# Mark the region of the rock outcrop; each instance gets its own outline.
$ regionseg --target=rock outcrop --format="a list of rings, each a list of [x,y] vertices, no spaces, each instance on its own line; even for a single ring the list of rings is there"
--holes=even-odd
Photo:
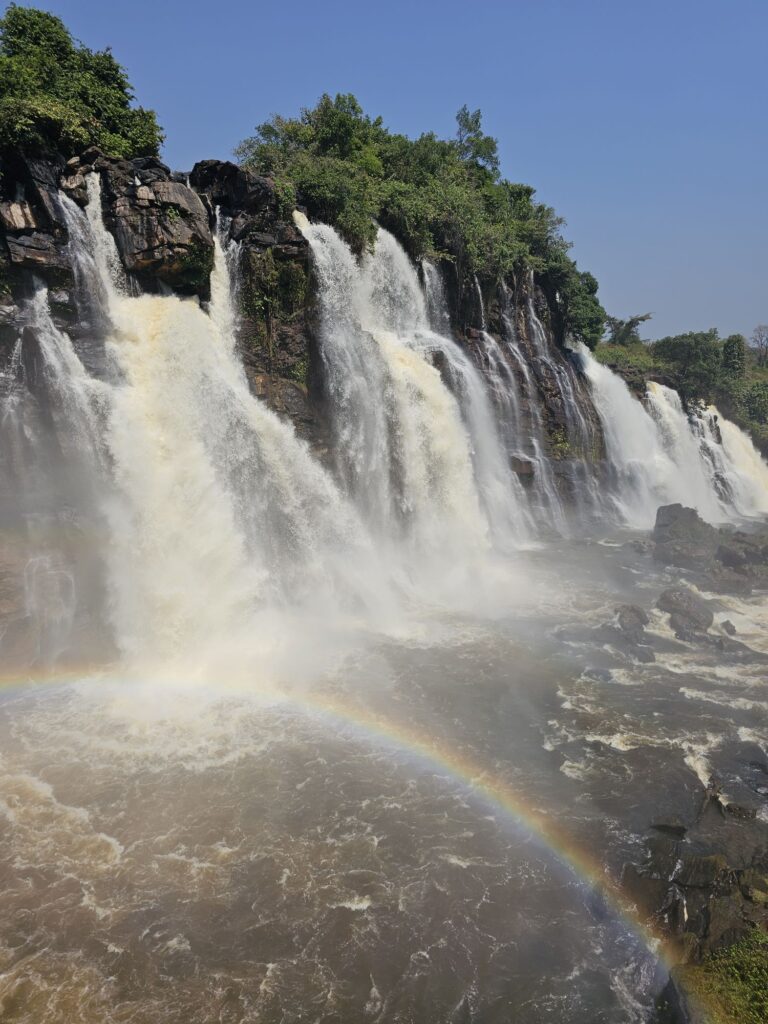
[[[652,535],[654,559],[664,565],[690,570],[706,589],[725,593],[748,594],[755,588],[764,589],[768,584],[768,528],[757,524],[752,532],[739,531],[728,528],[719,529],[703,521],[695,510],[678,504],[658,508],[655,526]]]
[[[114,235],[123,265],[137,279],[144,290],[157,291],[159,281],[182,294],[208,295],[210,274],[213,264],[213,242],[210,212],[193,189],[170,173],[170,169],[156,157],[138,158],[131,161],[106,157],[94,148],[67,162],[61,178],[61,189],[82,206],[87,202],[86,176],[94,172],[101,176],[104,220]]]
[[[203,196],[210,209],[218,212],[222,233],[237,246],[238,345],[252,390],[280,415],[291,419],[298,433],[321,454],[327,449],[327,429],[323,410],[321,368],[315,340],[315,326],[308,244],[291,220],[292,209],[283,207],[273,181],[225,161],[208,160],[197,163],[189,176],[191,186]]]

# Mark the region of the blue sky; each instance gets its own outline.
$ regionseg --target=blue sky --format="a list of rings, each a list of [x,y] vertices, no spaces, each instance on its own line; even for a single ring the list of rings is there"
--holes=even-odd
[[[354,92],[368,112],[382,115],[389,128],[415,136],[426,129],[452,136],[455,111],[464,103],[483,110],[485,130],[499,139],[503,173],[512,180],[529,182],[567,221],[566,232],[580,265],[597,275],[604,306],[618,317],[652,310],[646,336],[717,326],[723,333],[751,331],[756,322],[768,322],[768,0],[466,0],[366,2],[362,0],[219,0],[134,0],[124,3],[101,0],[40,0],[35,4],[61,16],[76,36],[94,49],[109,45],[128,69],[140,102],[156,109],[167,134],[165,158],[175,169],[189,169],[197,158],[230,156],[234,145],[274,111],[292,115],[325,92]]]

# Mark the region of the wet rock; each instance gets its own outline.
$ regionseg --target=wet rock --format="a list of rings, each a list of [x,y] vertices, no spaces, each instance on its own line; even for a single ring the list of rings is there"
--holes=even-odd
[[[656,656],[654,651],[647,645],[636,645],[632,648],[631,652],[637,661],[646,664],[652,663],[656,661]]]
[[[727,872],[727,861],[723,855],[717,854],[702,856],[695,854],[686,854],[681,859],[679,868],[675,874],[675,881],[683,887],[710,887]]]
[[[737,632],[736,628],[731,621],[726,619],[719,624],[721,629],[729,636],[734,636]]]
[[[711,562],[718,546],[719,538],[716,528],[703,521],[695,510],[678,504],[672,504],[658,508],[652,538],[655,543],[654,558],[664,564],[692,568],[703,568]]]
[[[535,470],[534,463],[527,459],[515,456],[510,456],[510,465],[513,471],[519,476],[530,479],[534,476]]]
[[[725,803],[725,812],[738,820],[747,821],[755,819],[757,812],[756,808],[733,803]]]
[[[673,629],[688,630],[695,632],[708,630],[714,620],[714,614],[708,602],[689,588],[681,587],[665,589],[655,604],[659,609],[670,614],[670,623]]]
[[[696,1003],[686,988],[684,969],[675,967],[670,973],[670,978],[662,996],[662,1004],[668,1015],[662,1018],[665,1024],[711,1024],[708,1011],[704,1006]]]
[[[325,432],[325,428],[308,396],[307,389],[296,382],[262,373],[255,372],[246,367],[246,375],[252,392],[267,403],[278,415],[291,421],[300,437],[309,442],[318,457],[323,458],[327,455],[329,442]]]
[[[603,683],[610,683],[613,679],[613,674],[610,669],[606,669],[597,667],[589,667],[583,673],[584,677]]]
[[[622,605],[616,608],[617,621],[620,629],[629,635],[640,636],[644,634],[645,627],[649,622],[649,618],[644,609],[636,605]]]
[[[687,831],[687,827],[678,817],[670,817],[668,818],[660,818],[656,820],[651,824],[651,828],[671,838],[678,840],[683,840]]]
[[[650,554],[654,552],[655,548],[655,544],[652,540],[646,539],[636,539],[628,543],[628,547],[641,554]]]

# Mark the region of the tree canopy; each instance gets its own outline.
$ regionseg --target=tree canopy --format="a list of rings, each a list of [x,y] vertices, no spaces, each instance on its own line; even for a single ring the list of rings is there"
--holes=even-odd
[[[457,137],[446,141],[429,132],[414,139],[387,130],[380,117],[370,118],[351,93],[322,96],[316,106],[288,119],[278,114],[257,127],[254,136],[241,143],[236,152],[243,164],[275,179],[287,203],[300,194],[311,215],[335,226],[358,252],[374,243],[377,221],[395,233],[414,259],[454,260],[459,277],[475,274],[496,281],[525,266],[545,276],[561,301],[565,332],[593,347],[602,335],[605,314],[599,302],[595,277],[578,271],[560,231],[563,223],[550,207],[535,201],[533,187],[508,181],[500,175],[496,140],[483,132],[481,112],[463,107],[457,114]]]
[[[93,144],[111,154],[128,157],[157,154],[163,138],[154,111],[132,106],[134,96],[125,69],[116,61],[109,49],[94,52],[75,41],[61,19],[47,12],[11,4],[0,22],[0,152],[19,149],[32,153],[59,152],[70,156]]]

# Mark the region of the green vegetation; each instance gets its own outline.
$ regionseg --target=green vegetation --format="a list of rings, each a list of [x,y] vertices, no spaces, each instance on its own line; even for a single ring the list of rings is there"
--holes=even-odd
[[[569,247],[560,232],[563,223],[550,207],[534,201],[534,188],[500,178],[496,140],[483,133],[480,110],[471,112],[464,106],[457,114],[457,138],[446,141],[429,132],[414,140],[386,129],[381,119],[367,116],[353,95],[323,96],[313,109],[304,109],[296,119],[277,115],[257,127],[255,135],[241,143],[236,154],[246,166],[275,178],[282,204],[299,195],[313,217],[334,225],[358,252],[373,244],[377,222],[393,231],[414,259],[452,260],[462,281],[474,274],[496,282],[518,269],[531,268],[540,275],[550,295],[558,294],[564,332],[594,348],[602,335],[605,314],[597,298],[597,282],[592,275],[580,272],[568,254]]]
[[[197,286],[206,284],[209,280],[213,267],[213,251],[206,246],[198,243],[193,243],[188,248],[186,252],[181,258],[181,265],[182,279],[189,284]]]
[[[674,370],[677,387],[685,403],[698,401],[708,403],[714,401],[722,381],[722,348],[716,328],[705,332],[688,332],[684,334],[662,338],[653,344],[654,355],[658,360],[671,366]]]
[[[705,1009],[709,1024],[764,1024],[768,1019],[768,934],[755,930],[743,940],[727,948],[711,953],[699,965],[688,965],[680,969],[680,980],[686,992]]]
[[[656,358],[652,345],[640,342],[629,345],[620,345],[607,342],[599,345],[594,352],[595,358],[600,362],[622,372],[633,370],[652,376],[667,371],[669,367]]]
[[[308,282],[305,269],[294,262],[276,260],[272,250],[261,253],[246,249],[239,298],[240,309],[249,326],[246,334],[250,347],[254,350],[261,350],[271,371],[276,354],[276,337],[280,327],[289,324],[304,311]],[[307,383],[308,361],[303,357],[284,373],[302,385]]]
[[[80,152],[90,145],[96,145],[109,154],[127,157],[157,154],[163,137],[153,111],[131,105],[134,97],[125,71],[108,50],[94,52],[76,42],[60,19],[46,12],[10,4],[0,22],[0,154],[17,148],[33,154],[59,152],[68,156]]]

